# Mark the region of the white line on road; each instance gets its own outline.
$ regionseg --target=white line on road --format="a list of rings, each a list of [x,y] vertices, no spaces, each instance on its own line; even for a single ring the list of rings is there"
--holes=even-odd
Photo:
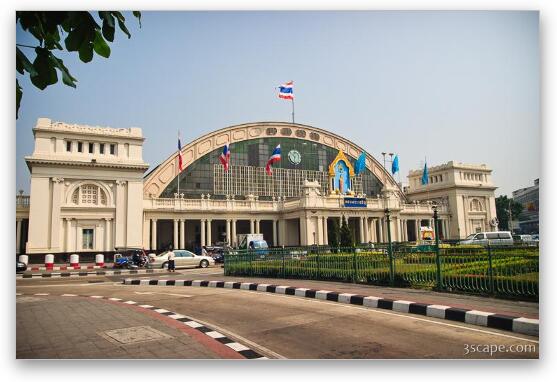
[[[146,295],[151,295],[155,294],[162,295],[176,296],[179,297],[193,297],[192,295],[182,294],[169,293],[159,292],[134,292],[135,294]]]

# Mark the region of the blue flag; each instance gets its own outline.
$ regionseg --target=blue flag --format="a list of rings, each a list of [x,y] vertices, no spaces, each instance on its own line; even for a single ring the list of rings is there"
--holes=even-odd
[[[355,164],[354,169],[356,175],[358,175],[364,171],[366,166],[365,163],[365,154],[363,151],[358,158]]]
[[[395,155],[394,159],[392,163],[392,173],[393,175],[399,171],[399,166],[398,155]]]
[[[423,174],[421,180],[421,184],[424,185],[428,184],[429,182],[428,170],[427,166],[427,162],[425,162],[424,167]]]

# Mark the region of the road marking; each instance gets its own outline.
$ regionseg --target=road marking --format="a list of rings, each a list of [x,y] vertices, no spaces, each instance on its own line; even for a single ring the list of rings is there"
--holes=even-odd
[[[223,335],[239,342],[247,345],[253,349],[258,350],[262,353],[265,353],[277,359],[286,359],[288,358],[267,348],[244,337],[232,332],[217,325],[216,324],[201,320],[192,316],[188,314],[188,317],[196,322],[215,330],[207,335],[216,336],[213,338],[220,338],[219,335]]]
[[[222,288],[217,288],[217,290],[227,293],[248,293],[263,297],[270,296],[279,297],[281,298],[302,300],[319,304],[325,304],[341,308],[347,308],[365,311],[368,312],[400,317],[433,324],[462,329],[503,337],[539,344],[539,340],[534,340],[511,335],[495,332],[488,330],[472,328],[467,326],[463,326],[419,317],[415,317],[409,314],[402,314],[370,308],[365,308],[351,305],[343,304],[321,300],[295,296],[270,293],[263,293],[255,291],[250,291],[238,289],[233,290]]]
[[[155,294],[160,295],[166,295],[180,297],[188,298],[189,297],[193,297],[192,295],[182,294],[171,293],[157,292],[134,292],[135,294],[144,295],[151,295]],[[121,285],[120,283],[119,285]]]

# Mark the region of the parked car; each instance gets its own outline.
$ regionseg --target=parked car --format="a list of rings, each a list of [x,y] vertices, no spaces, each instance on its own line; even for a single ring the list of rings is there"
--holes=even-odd
[[[189,251],[185,250],[174,250],[175,258],[175,264],[176,268],[183,267],[198,267],[205,268],[211,265],[215,265],[215,260],[209,256],[203,256],[197,255]],[[166,251],[156,256],[150,255],[150,265],[155,268],[157,267],[167,269],[168,267],[168,251]]]
[[[18,261],[16,263],[16,273],[23,272],[27,270],[27,265],[25,263]]]
[[[522,234],[520,235],[513,235],[513,237],[515,244],[521,244],[531,246],[536,246],[539,241],[539,237],[536,241],[533,236],[534,235]]]
[[[539,234],[533,234],[532,236],[532,240],[535,242],[539,242]]]
[[[497,232],[481,232],[470,235],[463,240],[461,240],[459,244],[468,244],[485,245],[483,246],[492,245],[513,245],[514,241],[510,231],[499,231]]]

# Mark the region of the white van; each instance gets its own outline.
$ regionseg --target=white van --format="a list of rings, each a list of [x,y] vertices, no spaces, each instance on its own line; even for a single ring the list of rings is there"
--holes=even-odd
[[[481,232],[469,235],[468,237],[458,243],[463,244],[490,245],[513,245],[514,241],[510,231],[499,231],[497,232]]]

